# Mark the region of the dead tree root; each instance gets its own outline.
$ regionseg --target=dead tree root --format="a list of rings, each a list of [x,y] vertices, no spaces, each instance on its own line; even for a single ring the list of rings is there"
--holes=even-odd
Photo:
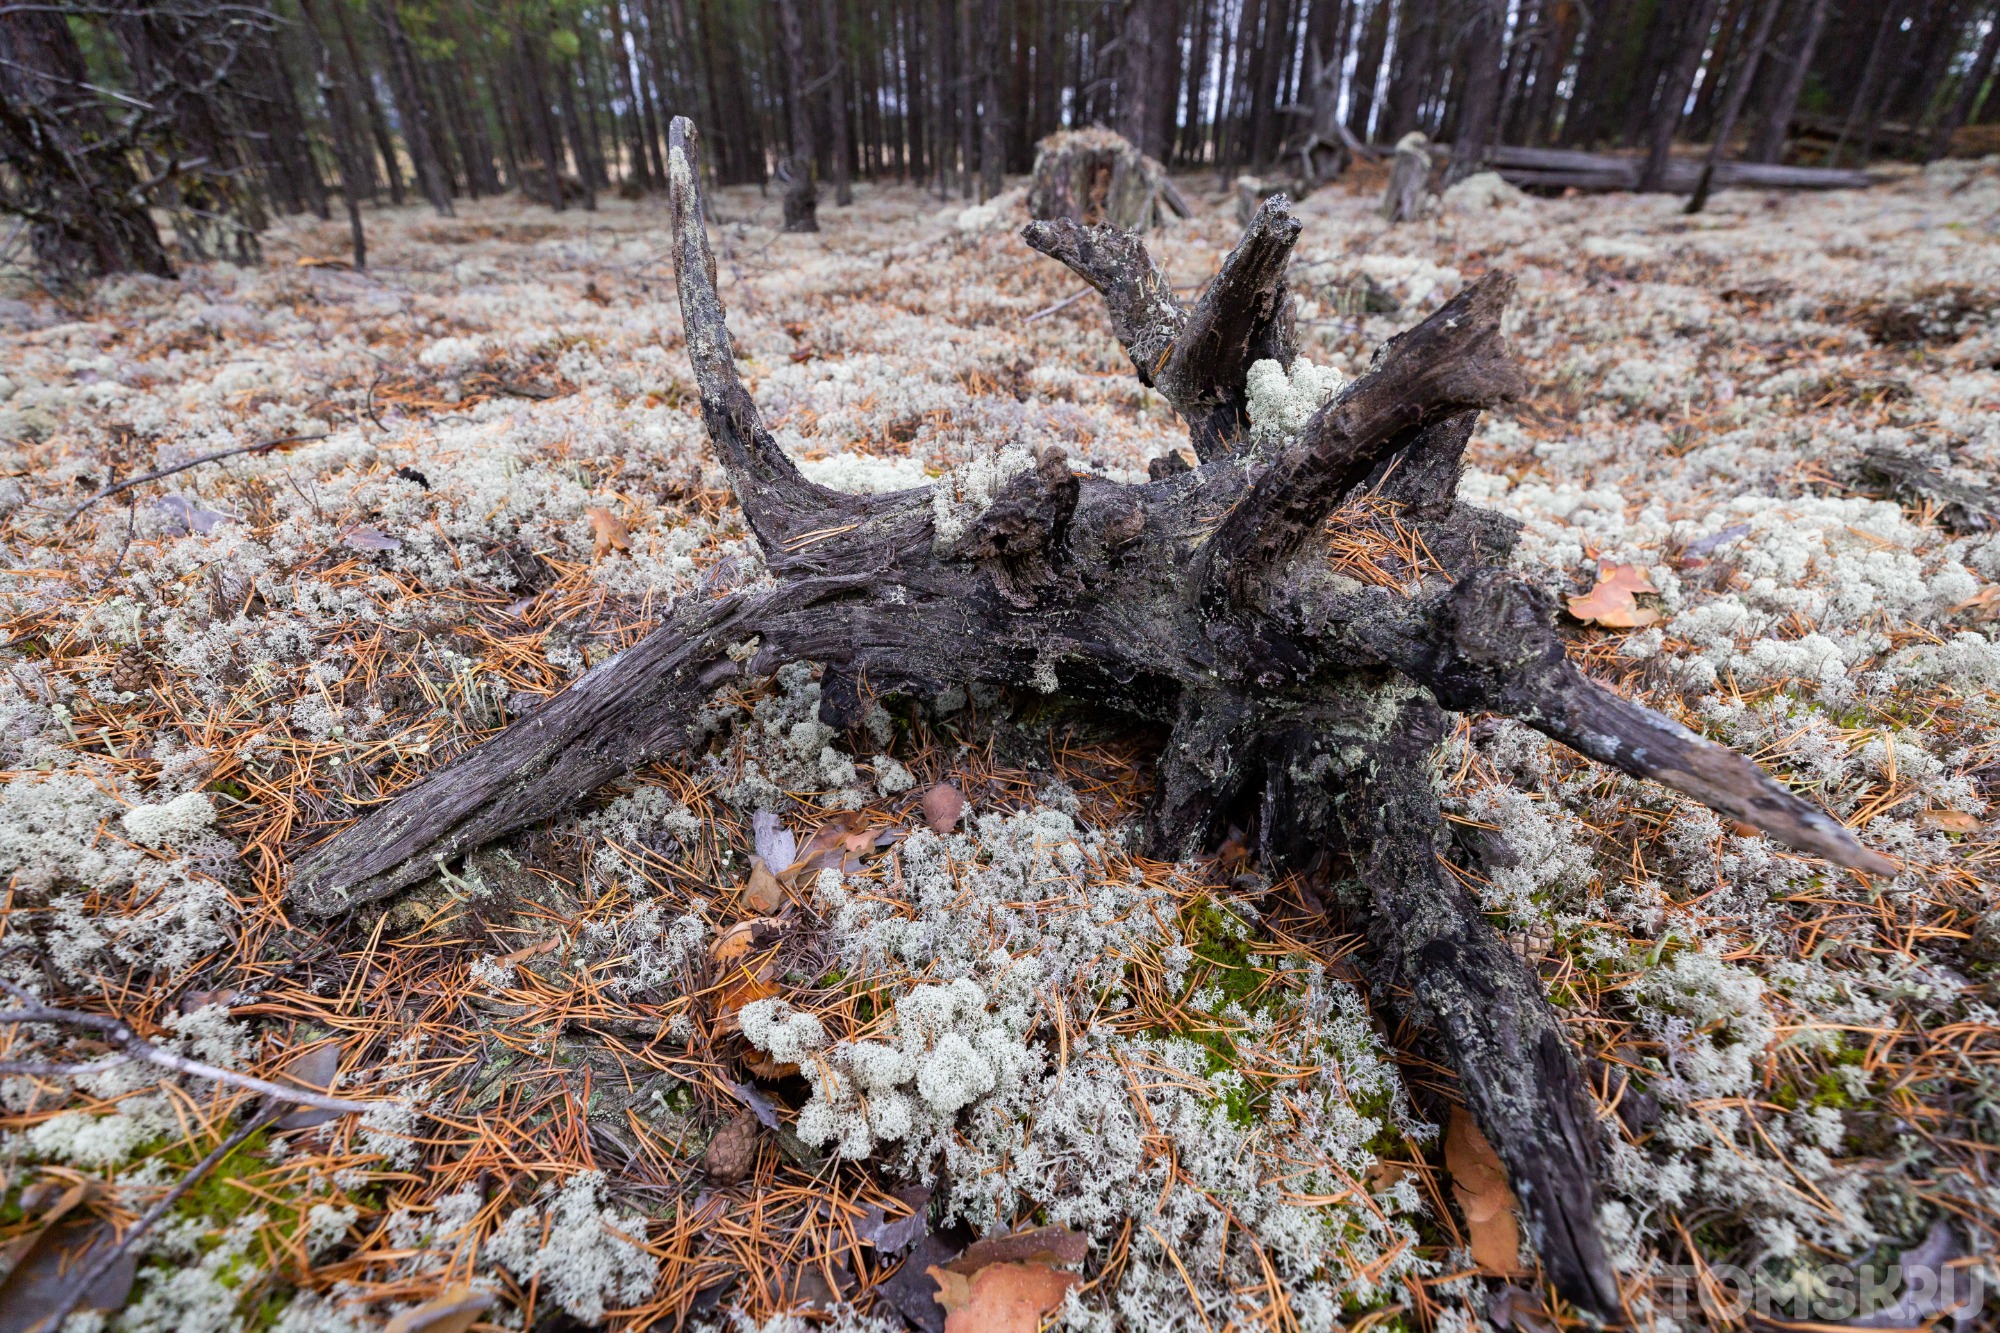
[[[1440,1033],[1471,1108],[1508,1169],[1535,1247],[1561,1294],[1599,1319],[1619,1318],[1619,1295],[1596,1225],[1598,1135],[1570,1044],[1537,979],[1440,863],[1447,843],[1431,773],[1447,710],[1512,716],[1602,763],[1660,782],[1803,851],[1855,869],[1890,874],[1894,866],[1744,758],[1590,681],[1564,656],[1550,596],[1506,572],[1514,524],[1454,500],[1462,453],[1478,411],[1518,394],[1524,381],[1499,332],[1512,280],[1492,273],[1380,350],[1371,369],[1318,411],[1294,440],[1251,448],[1243,387],[1253,360],[1294,358],[1285,264],[1300,228],[1283,196],[1267,200],[1195,308],[1184,309],[1136,236],[1064,221],[1030,224],[1023,236],[1101,291],[1140,380],[1159,387],[1186,420],[1202,465],[1135,486],[1072,473],[1058,449],[1012,479],[989,508],[940,523],[932,489],[850,496],[807,482],[775,443],[738,378],[702,217],[693,126],[677,119],[670,147],[674,243],[685,330],[708,431],[775,581],[773,590],[684,603],[655,634],[303,857],[290,889],[309,914],[334,914],[425,878],[446,860],[552,816],[634,767],[687,752],[697,711],[717,687],[809,659],[849,686],[826,693],[834,714],[856,690],[927,697],[968,680],[1019,690],[1049,685],[1087,704],[1170,726],[1149,833],[1159,855],[1195,855],[1250,810],[1266,861],[1277,869],[1344,852],[1373,894],[1375,937]],[[1396,504],[1439,564],[1407,591],[1365,585],[1338,575],[1324,552],[1328,519],[1361,486]]]

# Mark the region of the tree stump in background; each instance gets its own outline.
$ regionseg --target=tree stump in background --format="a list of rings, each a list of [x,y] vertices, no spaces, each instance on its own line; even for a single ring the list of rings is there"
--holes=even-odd
[[[1164,167],[1118,134],[1097,126],[1084,130],[1059,132],[1040,141],[1029,196],[1030,217],[1044,221],[1067,219],[1087,224],[1106,223],[1125,231],[1144,231],[1164,220],[1163,209],[1184,218],[1191,214],[1186,202],[1169,180]]]
[[[788,159],[780,162],[774,178],[782,192],[783,230],[788,233],[818,232],[816,216],[817,195],[809,164]]]
[[[533,202],[546,205],[556,205],[559,194],[562,204],[580,201],[584,193],[582,184],[575,176],[559,171],[553,174],[539,161],[522,162],[517,172],[518,187],[522,195]]]
[[[1423,133],[1412,131],[1397,143],[1389,183],[1385,191],[1381,209],[1383,217],[1392,223],[1414,220],[1422,215],[1433,165],[1428,149],[1428,142]]]

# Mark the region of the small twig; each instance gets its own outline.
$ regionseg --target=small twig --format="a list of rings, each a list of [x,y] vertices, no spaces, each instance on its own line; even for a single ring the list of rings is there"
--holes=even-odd
[[[1023,323],[1033,323],[1069,307],[1088,296],[1093,289],[1087,287],[1062,300],[1039,311],[1025,319]]]
[[[335,1112],[366,1112],[378,1104],[323,1095],[233,1072],[183,1057],[140,1038],[123,1021],[107,1016],[47,1006],[30,992],[1,978],[0,987],[23,1002],[24,1008],[0,1011],[0,1023],[68,1023],[100,1031],[106,1040],[120,1047],[126,1056],[178,1072],[208,1079],[287,1102]]]
[[[73,1063],[36,1062],[32,1061],[0,1061],[0,1075],[10,1075],[43,1077],[93,1074],[129,1062],[129,1058],[121,1054],[103,1060]]]
[[[326,434],[288,436],[204,455],[170,467],[154,471],[106,486],[87,498],[70,511],[63,521],[66,525],[97,501],[132,487],[167,477],[203,464],[249,453],[261,453],[289,444],[326,439]]]
[[[89,1291],[119,1260],[182,1197],[237,1148],[284,1111],[284,1103],[271,1103],[231,1134],[188,1172],[127,1231],[78,1277],[55,1310],[35,1327],[35,1333],[57,1333]]]

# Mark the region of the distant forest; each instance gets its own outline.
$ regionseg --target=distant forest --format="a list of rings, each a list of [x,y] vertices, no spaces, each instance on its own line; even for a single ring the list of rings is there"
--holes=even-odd
[[[0,3],[0,211],[15,221],[0,243],[59,278],[171,268],[154,216],[167,218],[185,258],[254,259],[258,234],[275,213],[350,214],[360,260],[362,203],[419,199],[445,214],[459,201],[517,189],[557,210],[663,188],[668,119],[684,114],[698,123],[718,183],[757,183],[807,167],[837,204],[856,178],[920,183],[942,196],[979,198],[1031,166],[1037,140],[1058,129],[1105,124],[1172,168],[1251,173],[1281,160],[1305,137],[1385,145],[1418,130],[1474,162],[1494,144],[1642,150],[1656,163],[1678,142],[1723,141],[1734,158],[1852,165],[1889,155],[1922,160],[1981,139],[1977,126],[2000,118],[2000,96],[1989,95],[2000,38],[2000,3],[1989,0],[365,0],[84,0],[80,3]]]

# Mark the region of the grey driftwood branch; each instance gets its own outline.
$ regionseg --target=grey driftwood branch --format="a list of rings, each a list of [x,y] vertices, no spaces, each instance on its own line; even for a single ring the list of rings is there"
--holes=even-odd
[[[194,1076],[294,1104],[340,1113],[370,1111],[376,1103],[333,1097],[308,1091],[295,1085],[275,1083],[184,1057],[139,1037],[124,1021],[110,1016],[50,1006],[21,987],[0,978],[0,988],[14,996],[20,1007],[0,1011],[0,1024],[64,1024],[95,1030],[103,1040],[118,1048],[118,1056],[84,1064],[60,1064],[37,1062],[8,1062],[0,1065],[0,1073],[71,1075],[90,1072],[126,1060],[137,1060],[178,1073]]]
[[[1300,227],[1283,196],[1268,200],[1193,309],[1179,303],[1138,238],[1108,228],[1037,222],[1023,236],[1099,290],[1139,378],[1160,388],[1186,420],[1201,464],[1138,486],[1072,473],[1061,450],[1047,450],[958,532],[939,531],[931,489],[851,496],[806,481],[770,435],[738,376],[702,215],[695,129],[677,118],[669,147],[674,248],[686,338],[708,432],[774,580],[770,590],[683,602],[658,630],[513,725],[314,848],[298,862],[289,892],[303,911],[333,915],[422,880],[451,858],[560,813],[606,782],[649,762],[687,756],[697,711],[717,688],[799,660],[823,663],[822,717],[839,727],[859,723],[862,692],[930,697],[967,680],[1023,691],[1048,684],[1089,705],[1168,726],[1148,835],[1160,856],[1197,855],[1234,822],[1253,828],[1265,862],[1278,869],[1351,864],[1371,890],[1378,961],[1418,999],[1460,1076],[1463,1094],[1509,1170],[1535,1247],[1562,1294],[1599,1318],[1616,1318],[1620,1299],[1596,1224],[1598,1139],[1574,1053],[1536,975],[1499,937],[1473,899],[1441,865],[1448,844],[1431,773],[1447,710],[1512,716],[1598,761],[1669,786],[1812,855],[1875,874],[1895,867],[1746,759],[1591,681],[1566,658],[1549,596],[1506,571],[1517,525],[1455,499],[1463,452],[1478,411],[1519,394],[1525,382],[1499,331],[1512,280],[1492,273],[1380,350],[1373,365],[1282,446],[1250,448],[1244,379],[1253,360],[1293,361],[1296,347],[1284,272]],[[1395,503],[1440,565],[1412,592],[1361,585],[1336,573],[1322,550],[1327,522],[1359,487]]]

